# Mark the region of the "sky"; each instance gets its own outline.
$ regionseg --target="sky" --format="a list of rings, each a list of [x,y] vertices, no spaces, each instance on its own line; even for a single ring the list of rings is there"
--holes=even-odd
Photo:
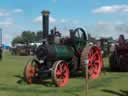
[[[85,28],[93,37],[98,37],[96,38],[103,37],[103,36],[108,37],[113,36],[111,37],[118,38],[119,34],[124,34],[128,39],[128,0],[1,0],[0,3],[0,27],[2,30],[3,35],[2,40],[4,44],[8,44],[10,45],[13,38],[20,35],[24,30],[37,31],[42,30],[41,23],[41,11],[45,10],[49,10],[50,12],[50,28],[57,27],[59,31],[60,30],[63,35],[67,35],[68,34],[68,30],[72,28],[81,27]]]

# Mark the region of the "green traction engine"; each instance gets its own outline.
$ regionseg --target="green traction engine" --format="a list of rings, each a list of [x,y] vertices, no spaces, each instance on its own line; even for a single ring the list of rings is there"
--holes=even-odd
[[[49,12],[45,10],[45,11],[42,12],[43,26],[43,32],[42,45],[39,46],[36,50],[35,56],[26,64],[24,71],[24,77],[27,83],[31,84],[32,83],[42,81],[46,79],[44,78],[50,77],[56,86],[60,87],[65,86],[68,82],[71,75],[79,73],[81,74],[85,74],[85,61],[87,61],[88,65],[88,72],[89,78],[95,79],[98,78],[101,72],[102,64],[102,57],[100,48],[94,45],[90,45],[89,42],[88,37],[88,33],[82,28],[71,29],[69,32],[70,32],[70,36],[69,37],[65,37],[61,36],[62,34],[54,28],[50,33],[49,30]]]

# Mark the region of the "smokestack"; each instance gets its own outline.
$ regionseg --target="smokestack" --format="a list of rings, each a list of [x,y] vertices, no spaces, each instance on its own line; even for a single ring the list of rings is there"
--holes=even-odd
[[[43,34],[43,39],[46,39],[48,37],[49,29],[49,11],[47,10],[45,10],[41,12],[42,14],[42,22]]]

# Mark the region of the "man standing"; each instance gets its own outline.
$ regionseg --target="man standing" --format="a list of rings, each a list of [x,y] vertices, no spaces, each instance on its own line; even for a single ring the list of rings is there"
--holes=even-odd
[[[2,29],[0,29],[0,61],[2,58]]]
[[[0,46],[0,61],[2,58],[2,46]]]

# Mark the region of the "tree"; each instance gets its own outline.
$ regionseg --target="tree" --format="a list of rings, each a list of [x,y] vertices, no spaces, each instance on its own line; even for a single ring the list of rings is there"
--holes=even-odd
[[[35,33],[36,32],[28,31],[24,31],[20,34],[22,35],[20,36],[15,37],[12,41],[12,45],[16,44],[17,43],[23,43],[23,44],[27,43],[38,42],[42,40],[43,36],[43,35],[42,31],[39,31]]]
[[[35,32],[27,31],[23,31],[21,35],[22,36],[19,36],[15,37],[12,41],[12,45],[16,44],[17,43],[21,43],[25,44],[26,43],[30,43],[35,42],[36,36]]]
[[[20,36],[15,37],[12,41],[12,45],[15,45],[17,43],[24,43],[24,41],[22,37]]]
[[[25,44],[26,43],[30,43],[35,42],[35,37],[36,37],[34,32],[29,31],[25,31],[23,32],[22,32],[21,36]]]
[[[35,39],[37,42],[42,40],[43,36],[43,35],[42,31],[38,31],[36,34],[36,38]]]

